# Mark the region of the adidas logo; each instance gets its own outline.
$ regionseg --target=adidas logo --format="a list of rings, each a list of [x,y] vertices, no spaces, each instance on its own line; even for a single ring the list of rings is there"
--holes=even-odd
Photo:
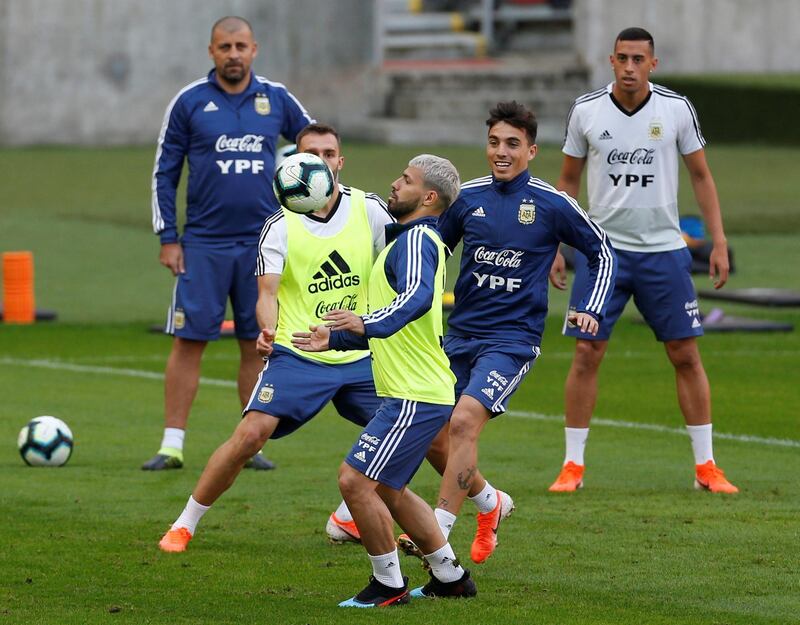
[[[217,105],[212,101],[209,101],[202,111],[207,112],[211,112],[218,111],[219,109]]]
[[[698,328],[702,326],[702,325],[698,318],[695,317],[691,325],[692,328]]]
[[[494,390],[492,387],[483,388],[481,392],[491,399],[494,399]]]
[[[366,456],[364,451],[361,451],[353,455],[358,460],[364,463],[366,463]]]
[[[604,130],[599,137],[599,140],[608,140],[613,139],[613,138],[610,133],[606,130]]]
[[[480,217],[484,217],[487,215],[486,214],[482,206],[480,206],[471,213],[472,216]]]
[[[308,287],[309,293],[313,293],[324,292],[351,286],[358,286],[360,283],[360,277],[356,275],[350,275],[352,270],[347,263],[335,249],[321,265],[319,270],[313,276],[313,281]]]

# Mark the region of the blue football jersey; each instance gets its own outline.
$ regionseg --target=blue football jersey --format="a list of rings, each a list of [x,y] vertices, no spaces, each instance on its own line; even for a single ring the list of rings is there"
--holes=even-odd
[[[300,130],[313,121],[297,99],[282,85],[251,73],[249,86],[242,94],[228,94],[220,87],[212,70],[208,76],[188,85],[175,96],[167,108],[159,137],[152,183],[153,228],[163,243],[177,242],[176,193],[184,161],[188,159],[188,170],[186,222],[182,239],[186,243],[203,244],[234,241],[257,242],[264,220],[279,208],[272,189],[276,143],[281,135],[292,143]]]
[[[455,305],[448,321],[448,334],[539,346],[548,307],[548,275],[559,244],[563,242],[583,252],[590,261],[590,283],[577,309],[601,320],[613,288],[616,266],[615,254],[604,231],[590,219],[574,200],[526,171],[510,181],[500,182],[489,176],[466,182],[456,202],[440,217],[439,228],[446,245],[452,250],[463,240],[460,270],[455,287]]]

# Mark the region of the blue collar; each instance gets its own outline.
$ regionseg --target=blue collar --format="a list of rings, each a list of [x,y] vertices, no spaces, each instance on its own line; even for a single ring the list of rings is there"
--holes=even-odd
[[[525,188],[530,178],[530,172],[526,169],[514,178],[508,181],[498,181],[493,177],[493,185],[498,192],[502,194],[510,194],[518,192]]]
[[[417,225],[424,225],[436,228],[439,218],[431,216],[427,216],[405,223],[390,223],[385,226],[385,231],[386,243],[387,245],[398,237],[403,232]]]

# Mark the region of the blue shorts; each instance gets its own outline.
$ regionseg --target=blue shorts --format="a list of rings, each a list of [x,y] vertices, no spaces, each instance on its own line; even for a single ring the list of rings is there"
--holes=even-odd
[[[224,320],[228,298],[230,297],[234,318],[236,336],[241,339],[256,339],[260,331],[255,312],[258,291],[256,273],[257,244],[232,243],[224,246],[205,247],[183,246],[186,273],[177,275],[171,306],[168,311],[166,332],[181,338],[206,341],[219,339],[221,325]]]
[[[667,341],[703,335],[697,298],[691,276],[691,255],[687,248],[677,250],[652,253],[633,252],[617,250],[618,267],[615,287],[604,318],[600,323],[597,335],[592,336],[564,323],[563,335],[590,340],[608,340],[614,325],[622,313],[631,295],[637,308],[660,341]],[[588,265],[585,256],[576,251],[575,258],[575,277],[571,293],[570,308],[576,307],[585,292],[588,278]]]
[[[408,484],[424,459],[432,441],[449,419],[453,406],[434,404],[401,399],[385,398],[351,450],[345,458],[346,463],[369,478],[399,491]]]
[[[443,348],[450,361],[451,369],[456,377],[455,394],[457,398],[465,394],[477,400],[494,416],[505,412],[507,403],[533,365],[540,352],[539,347],[521,343],[502,343],[458,336],[447,334],[444,339]]]
[[[360,426],[366,425],[380,404],[374,386],[370,358],[365,358],[352,363],[337,365],[322,364],[297,355],[285,348],[276,345],[275,350],[266,362],[243,413],[254,410],[279,418],[280,422],[271,438],[280,438],[293,432],[316,416],[328,402],[332,401],[340,415]]]

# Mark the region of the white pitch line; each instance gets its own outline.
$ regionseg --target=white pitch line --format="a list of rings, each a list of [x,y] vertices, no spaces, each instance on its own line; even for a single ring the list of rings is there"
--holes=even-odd
[[[633,422],[596,417],[592,417],[591,425],[600,425],[619,428],[652,431],[656,432],[688,436],[686,429],[645,423]],[[772,446],[793,447],[800,448],[800,441],[791,439],[780,439],[776,438],[734,434],[714,431],[713,435],[715,439],[731,440],[739,442],[754,443]],[[506,414],[510,416],[541,421],[564,423],[564,416],[548,415],[532,412],[509,410]]]
[[[90,373],[157,380],[163,381],[164,373],[124,368],[86,365],[50,360],[32,360],[1,357],[0,365],[31,367],[67,371],[79,373]],[[687,436],[688,434],[685,429],[652,424],[593,417],[592,421],[594,425],[649,431]],[[800,441],[794,440],[724,433],[715,431],[714,438],[772,446],[800,448]],[[564,417],[533,412],[510,410],[505,414],[514,417],[549,422],[563,423]],[[236,381],[201,377],[199,382],[204,385],[231,388],[236,388]]]
[[[0,359],[0,365],[23,366],[83,373],[94,373],[104,375],[111,375],[149,379],[163,381],[164,377],[163,373],[135,369],[75,364],[73,363],[49,360],[29,360],[4,357]],[[235,381],[201,377],[200,382],[205,385],[214,386],[236,388],[237,384]]]

